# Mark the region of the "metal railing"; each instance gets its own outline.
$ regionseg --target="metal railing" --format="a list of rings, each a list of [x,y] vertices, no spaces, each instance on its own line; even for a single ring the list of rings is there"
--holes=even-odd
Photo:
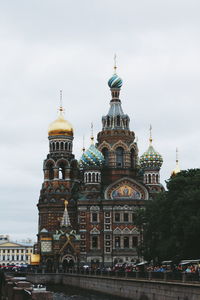
[[[98,269],[95,270],[87,268],[73,268],[64,270],[62,269],[51,272],[47,270],[41,268],[41,269],[34,270],[21,273],[22,274],[18,273],[17,276],[26,276],[26,274],[71,274],[76,275],[95,276],[120,278],[135,279],[142,280],[140,279],[158,281],[172,282],[170,281],[177,282],[186,282],[190,283],[192,282],[196,284],[200,284],[200,273],[190,273],[175,271],[166,271],[162,272],[150,271],[134,271],[128,270],[128,271],[121,269],[116,270]]]

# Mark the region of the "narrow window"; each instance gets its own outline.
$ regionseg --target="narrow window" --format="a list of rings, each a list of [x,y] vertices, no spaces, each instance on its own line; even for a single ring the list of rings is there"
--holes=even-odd
[[[151,183],[151,174],[149,174],[148,177],[148,183]]]
[[[110,117],[108,115],[107,120],[107,125],[109,128],[110,124]]]
[[[118,147],[116,150],[116,166],[119,167],[123,167],[124,163],[124,149],[122,147]]]
[[[117,125],[119,128],[120,124],[120,116],[118,114],[117,119]]]
[[[49,169],[49,178],[51,181],[54,177],[54,175],[53,164],[49,164],[48,171]]]
[[[134,168],[135,166],[135,153],[134,149],[131,149],[130,160],[131,158],[131,168]]]
[[[115,213],[115,222],[120,222],[120,213]]]
[[[89,173],[88,176],[88,182],[91,182],[91,173]]]
[[[156,178],[156,183],[159,183],[159,177],[157,173]]]
[[[94,249],[98,247],[98,237],[97,236],[93,236],[92,239],[92,248]]]
[[[103,148],[102,151],[102,153],[104,157],[105,161],[105,165],[108,165],[109,163],[109,153],[107,148]]]
[[[92,213],[92,222],[97,222],[97,213]]]
[[[129,237],[124,237],[124,248],[129,248]]]
[[[128,222],[129,221],[129,217],[128,213],[124,213],[124,222]]]
[[[59,179],[65,179],[65,166],[62,162],[59,167]]]
[[[121,237],[117,236],[115,238],[115,248],[120,248],[120,238]]]
[[[95,182],[95,173],[92,173],[92,182]]]

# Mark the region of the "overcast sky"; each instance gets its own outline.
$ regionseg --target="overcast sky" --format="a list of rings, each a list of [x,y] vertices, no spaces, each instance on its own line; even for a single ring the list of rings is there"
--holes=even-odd
[[[36,239],[38,217],[37,204],[43,177],[42,164],[48,152],[48,143],[47,134],[48,126],[57,116],[57,109],[59,105],[59,90],[63,89],[63,99],[66,117],[74,126],[74,151],[76,158],[80,159],[82,144],[82,135],[86,137],[86,147],[89,146],[90,125],[93,121],[95,134],[101,130],[101,117],[107,113],[109,108],[110,94],[107,81],[113,72],[113,55],[117,53],[118,74],[123,80],[121,95],[123,109],[131,118],[131,128],[137,136],[140,155],[148,148],[149,124],[153,126],[153,142],[155,149],[163,155],[164,162],[161,173],[163,183],[169,178],[171,171],[175,166],[175,149],[179,148],[181,169],[198,168],[200,148],[199,132],[200,96],[200,0],[182,0],[114,0],[70,0],[0,0],[0,89],[1,111],[0,142],[1,172],[0,189],[1,193],[0,226],[0,234],[9,234],[13,240],[29,238]]]

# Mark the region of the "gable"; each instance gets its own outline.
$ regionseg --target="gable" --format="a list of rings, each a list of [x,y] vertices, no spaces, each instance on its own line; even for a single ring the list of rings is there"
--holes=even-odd
[[[108,186],[105,191],[105,199],[123,199],[128,200],[126,199],[137,200],[147,200],[149,199],[149,195],[148,191],[145,186],[133,179],[129,178],[123,178]]]

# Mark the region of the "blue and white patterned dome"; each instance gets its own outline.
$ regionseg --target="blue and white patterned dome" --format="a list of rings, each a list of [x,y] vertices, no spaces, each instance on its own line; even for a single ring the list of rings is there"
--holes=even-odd
[[[156,151],[155,150],[151,144],[150,145],[148,149],[140,158],[140,164],[143,169],[160,169],[161,165],[162,167],[163,160],[162,156]]]
[[[114,74],[108,81],[108,86],[111,88],[121,88],[121,87],[123,83],[122,79],[116,74]]]
[[[82,155],[79,163],[81,167],[89,167],[96,166],[101,167],[104,163],[104,157],[102,153],[93,145],[95,144],[91,144],[90,146]]]

